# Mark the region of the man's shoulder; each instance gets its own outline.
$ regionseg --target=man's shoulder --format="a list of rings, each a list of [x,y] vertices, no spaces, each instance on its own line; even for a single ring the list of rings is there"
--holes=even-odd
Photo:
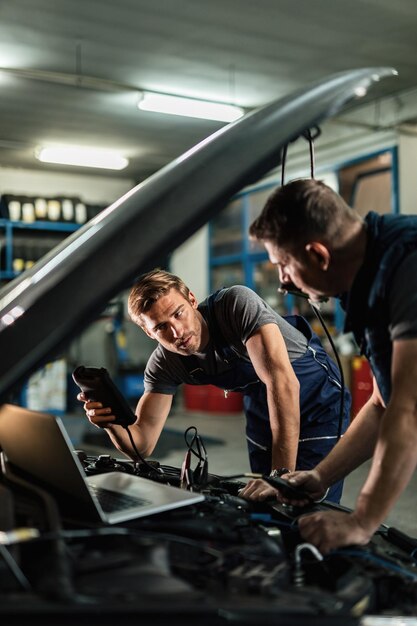
[[[250,299],[261,300],[258,294],[248,287],[243,285],[236,284],[229,287],[225,287],[221,289],[213,295],[215,295],[215,302],[219,302],[223,300],[227,301],[231,301],[237,299]]]
[[[214,308],[218,322],[228,331],[230,326],[231,328],[253,328],[253,324],[279,323],[279,314],[275,311],[256,293],[250,288],[243,285],[234,285],[224,290],[224,293],[219,294],[219,298],[215,303]]]
[[[233,285],[217,292],[214,296],[213,305],[216,315],[223,319],[225,323],[232,318],[250,315],[257,314],[261,311],[266,311],[268,307],[261,297],[248,287],[241,285]]]
[[[149,357],[147,363],[147,367],[157,366],[164,363],[171,362],[175,360],[176,354],[167,350],[160,344],[158,344],[153,351]]]

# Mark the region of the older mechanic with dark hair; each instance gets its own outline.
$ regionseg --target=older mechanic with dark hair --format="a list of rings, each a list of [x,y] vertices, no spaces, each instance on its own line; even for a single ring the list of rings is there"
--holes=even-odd
[[[249,288],[239,285],[219,290],[199,305],[194,295],[179,277],[164,271],[156,270],[141,277],[131,290],[128,305],[130,316],[158,345],[148,361],[145,372],[145,391],[136,408],[137,421],[131,428],[137,448],[146,456],[154,449],[170,410],[173,396],[181,383],[198,385],[211,384],[226,390],[239,390],[243,392],[249,454],[252,471],[267,474],[274,470],[312,468],[332,449],[338,437],[340,421],[343,433],[349,420],[350,394],[346,390],[341,414],[341,389],[338,370],[305,320],[299,316],[281,317]],[[131,448],[124,429],[114,424],[110,408],[88,401],[84,407],[91,422],[106,429],[116,447],[129,454]],[[262,498],[272,491],[269,486],[250,483],[242,496]],[[328,498],[339,502],[342,489],[341,480],[330,492]]]
[[[354,511],[348,514],[340,512],[319,512],[304,516],[298,521],[302,536],[324,552],[349,544],[366,544],[391,509],[411,478],[417,463],[417,217],[402,215],[381,215],[371,212],[363,219],[336,193],[322,182],[314,180],[296,180],[277,189],[269,198],[261,214],[250,227],[250,235],[263,242],[271,261],[277,265],[279,276],[283,286],[293,284],[316,301],[322,296],[338,296],[346,312],[345,331],[352,331],[360,349],[368,357],[374,376],[374,388],[372,396],[355,418],[343,438],[332,451],[314,470],[287,475],[291,483],[309,491],[314,498],[320,497],[328,486],[344,477],[368,458],[373,457],[372,465],[367,479],[360,492]]]

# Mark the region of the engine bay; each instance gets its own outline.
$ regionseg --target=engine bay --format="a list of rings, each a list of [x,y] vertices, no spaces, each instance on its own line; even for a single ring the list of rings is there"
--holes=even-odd
[[[237,495],[244,482],[207,473],[202,484],[193,486],[206,496],[203,502],[167,512],[148,516],[122,525],[81,527],[67,522],[61,515],[61,505],[51,495],[6,468],[3,463],[2,493],[4,502],[8,502],[20,530],[2,533],[1,552],[0,615],[17,624],[42,618],[42,623],[56,623],[57,616],[106,624],[121,616],[128,623],[149,617],[155,623],[185,623],[221,624],[236,621],[247,624],[270,623],[310,624],[321,623],[359,623],[366,616],[409,616],[417,614],[417,541],[392,527],[382,526],[366,547],[350,546],[322,556],[315,547],[302,541],[296,519],[307,511],[333,508],[348,510],[326,501],[303,509],[281,504],[274,500],[260,503],[244,500]],[[106,455],[92,456],[76,451],[87,475],[109,471],[136,473],[146,478],[176,486],[180,485],[184,469],[162,465],[154,461],[136,464]]]

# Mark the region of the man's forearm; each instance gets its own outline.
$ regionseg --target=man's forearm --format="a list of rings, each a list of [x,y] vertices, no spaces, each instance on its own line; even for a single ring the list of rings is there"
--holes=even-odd
[[[137,456],[133,448],[127,433],[126,429],[118,425],[111,425],[105,429],[113,444],[119,451],[125,454],[134,460],[136,460]],[[137,424],[128,427],[129,428],[139,453],[145,455],[146,451],[146,447],[140,435],[140,430]]]
[[[149,456],[153,451],[158,440],[170,410],[172,402],[172,395],[162,394],[154,392],[146,392],[139,400],[136,409],[137,422],[129,428],[136,447],[140,454],[145,457]],[[127,433],[125,429],[116,425],[111,425],[106,429],[113,443],[119,450],[135,460],[137,456],[133,448]]]
[[[372,532],[384,519],[406,486],[416,466],[417,458],[417,338],[394,341],[393,345],[391,369],[391,392],[390,399],[381,421],[377,444],[370,472],[359,496],[354,514],[361,525]]]
[[[268,394],[268,404],[272,437],[271,469],[276,469],[285,467],[291,470],[295,470],[298,447],[300,427],[299,404],[298,398],[299,393],[297,388],[292,389],[288,389],[275,391],[271,390]]]
[[[319,472],[322,482],[328,486],[342,479],[373,455],[381,419],[384,411],[382,407],[369,400],[360,411],[348,428],[346,432],[331,452],[317,465],[316,470]]]
[[[285,468],[292,471],[295,470],[297,453],[298,437],[295,436],[292,443],[287,434],[285,438],[286,441],[284,445],[281,444],[282,436],[277,437],[276,441],[273,440],[272,446],[271,463],[271,470],[276,469]]]
[[[266,385],[269,420],[272,434],[272,448],[271,469],[283,467],[294,469],[296,460],[298,444],[300,423],[299,402],[299,383],[289,360],[284,340],[280,331],[276,325],[271,323],[260,327],[247,341],[246,345],[250,359],[260,380]]]
[[[360,493],[355,510],[355,514],[361,524],[373,532],[384,520],[408,483],[416,467],[417,461],[417,415],[413,408],[406,410],[393,404],[388,406],[383,418],[372,464],[368,477]]]

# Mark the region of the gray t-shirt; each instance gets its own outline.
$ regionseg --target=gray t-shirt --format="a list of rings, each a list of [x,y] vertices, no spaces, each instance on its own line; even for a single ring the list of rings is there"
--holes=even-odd
[[[250,289],[243,286],[237,285],[223,290],[217,294],[214,304],[214,313],[220,331],[230,347],[245,360],[250,361],[245,345],[247,341],[254,332],[262,326],[273,323],[279,327],[286,345],[290,361],[304,355],[307,349],[307,340],[304,335],[293,327],[272,309],[269,305]],[[181,383],[195,384],[195,380],[190,375],[183,361],[188,358],[168,351],[159,344],[148,360],[145,371],[144,382],[145,391],[151,391],[167,394],[174,394]],[[197,359],[196,367],[201,368],[208,375],[214,375],[230,370],[231,366],[224,362],[216,353],[212,342],[211,339],[203,352],[194,354],[192,358]],[[207,305],[205,300],[197,308],[207,321]]]
[[[390,316],[390,321],[389,330],[392,341],[399,339],[409,339],[417,337],[417,251],[409,255],[400,265],[397,270],[393,279],[389,296]]]

